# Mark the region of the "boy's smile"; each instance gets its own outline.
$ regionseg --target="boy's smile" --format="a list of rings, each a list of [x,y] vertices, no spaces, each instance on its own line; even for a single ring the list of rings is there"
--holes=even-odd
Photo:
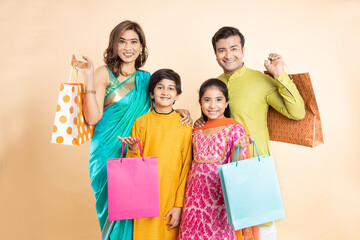
[[[163,79],[159,82],[158,82],[154,89],[154,93],[150,95],[152,96],[151,97],[154,101],[155,110],[160,113],[168,113],[172,111],[174,102],[178,99],[178,95],[176,89],[176,85],[174,81],[172,80],[167,79]]]

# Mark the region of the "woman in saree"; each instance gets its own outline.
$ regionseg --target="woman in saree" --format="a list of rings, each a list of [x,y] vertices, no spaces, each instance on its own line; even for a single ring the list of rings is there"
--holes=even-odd
[[[87,57],[83,57],[87,62],[78,62],[74,55],[72,58],[72,65],[75,64],[77,69],[84,73],[85,81],[84,114],[86,122],[91,125],[95,125],[93,137],[90,146],[90,153],[89,168],[91,184],[96,200],[96,210],[101,229],[101,239],[132,240],[133,230],[133,220],[109,221],[108,216],[107,159],[112,158],[121,158],[121,143],[117,138],[117,136],[129,137],[135,119],[149,111],[150,105],[150,97],[147,90],[151,73],[139,70],[145,63],[147,59],[147,51],[145,35],[140,25],[135,22],[129,21],[124,21],[119,24],[111,31],[108,48],[104,51],[104,60],[106,65],[99,67],[94,71],[94,66],[91,60]],[[182,122],[189,124],[191,121],[188,111],[184,110],[179,110],[183,117]]]

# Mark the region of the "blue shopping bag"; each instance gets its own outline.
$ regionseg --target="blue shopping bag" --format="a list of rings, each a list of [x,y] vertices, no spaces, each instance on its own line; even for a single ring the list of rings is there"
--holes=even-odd
[[[273,158],[272,156],[259,156],[255,141],[252,147],[256,149],[257,156],[252,158],[239,161],[236,157],[239,154],[239,147],[237,148],[236,153],[231,163],[218,166],[222,189],[229,223],[230,227],[236,230],[245,228],[261,224],[280,219],[285,218],[285,214],[279,186]],[[233,161],[236,158],[236,162]],[[255,152],[253,148],[253,153]]]

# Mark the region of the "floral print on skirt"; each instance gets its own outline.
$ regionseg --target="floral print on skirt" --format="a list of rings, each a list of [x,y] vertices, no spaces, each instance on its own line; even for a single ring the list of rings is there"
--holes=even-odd
[[[235,141],[240,137],[245,135],[245,130],[241,125],[235,124],[230,124],[216,134],[208,135],[204,135],[201,130],[193,131],[193,146],[194,158],[190,172],[187,181],[187,185],[181,221],[179,235],[179,240],[235,240],[235,231],[231,229],[228,223],[225,205],[217,166],[231,162],[231,150]],[[242,153],[246,159],[245,148]]]

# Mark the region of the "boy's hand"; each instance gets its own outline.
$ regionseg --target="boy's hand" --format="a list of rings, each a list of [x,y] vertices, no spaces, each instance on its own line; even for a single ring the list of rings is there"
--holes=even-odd
[[[204,119],[202,117],[198,119],[197,118],[196,122],[195,122],[193,127],[195,128],[198,127],[202,127],[205,123]]]
[[[176,228],[179,224],[181,219],[182,209],[181,207],[173,207],[166,215],[164,218],[164,220],[171,216],[171,220],[166,224],[170,226],[168,229],[169,230],[173,228]]]
[[[138,144],[136,139],[138,138],[128,137],[123,138],[119,136],[118,135],[118,139],[124,143],[124,144],[128,144],[130,150],[134,151],[138,149]]]

